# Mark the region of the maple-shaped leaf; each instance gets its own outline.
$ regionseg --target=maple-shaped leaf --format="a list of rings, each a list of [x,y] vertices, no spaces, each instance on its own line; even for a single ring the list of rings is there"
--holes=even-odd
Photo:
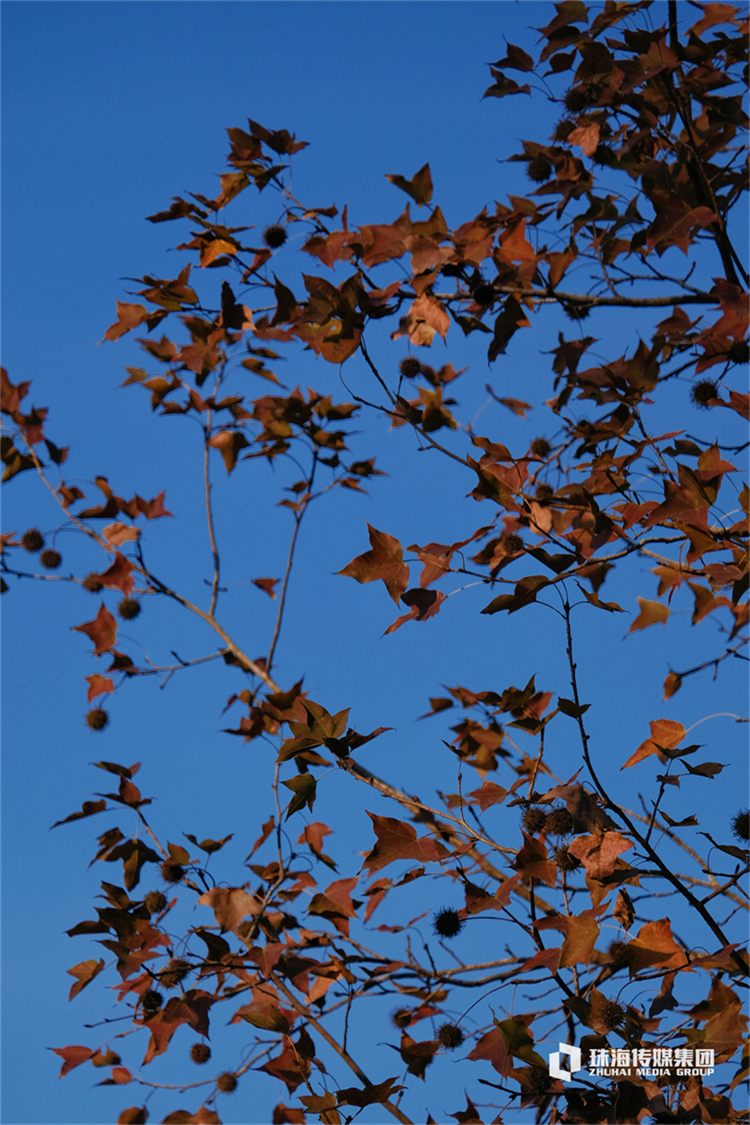
[[[249,443],[243,434],[237,431],[224,430],[209,438],[207,444],[211,447],[219,450],[223,458],[227,472],[230,473],[235,466],[239,452],[243,448],[249,447]]]
[[[638,616],[632,623],[627,633],[632,633],[633,631],[642,630],[656,623],[660,623],[665,624],[670,614],[669,607],[661,603],[637,597],[640,608],[640,612]]]
[[[81,991],[103,970],[105,963],[103,959],[98,961],[91,959],[77,964],[66,972],[77,979],[70,989],[69,1000],[70,1000]]]
[[[539,951],[520,966],[517,972],[526,972],[540,968],[547,968],[552,975],[556,974],[560,965],[562,952],[560,948],[547,948]]]
[[[132,574],[133,566],[120,552],[116,551],[114,561],[106,571],[95,576],[106,589],[120,589],[126,597],[129,596],[135,584]]]
[[[102,605],[95,619],[76,627],[72,627],[72,631],[79,631],[86,634],[95,646],[94,651],[97,656],[112,649],[116,641],[117,623],[113,615]]]
[[[400,174],[388,174],[384,177],[395,186],[407,193],[420,206],[429,203],[432,197],[433,188],[429,164],[425,164],[414,175],[410,181]]]
[[[657,921],[647,922],[640,929],[636,937],[627,944],[627,956],[631,979],[642,970],[656,965],[662,970],[687,968],[688,960],[685,953],[673,938],[669,918]]]
[[[441,604],[445,599],[445,595],[440,591],[417,588],[405,592],[401,598],[404,604],[411,606],[410,612],[397,618],[385,631],[385,635],[391,634],[409,620],[424,621],[436,615],[440,608]]]
[[[399,1052],[403,1060],[407,1065],[408,1072],[424,1080],[426,1067],[432,1062],[435,1055],[440,1049],[440,1044],[438,1040],[415,1041],[403,1030]]]
[[[409,582],[409,566],[403,562],[403,549],[398,539],[374,528],[367,524],[372,549],[357,557],[337,574],[348,576],[363,584],[378,580],[383,581],[389,594],[397,605]]]
[[[307,1044],[313,1045],[310,1037],[303,1029],[296,1044],[285,1034],[282,1041],[284,1045],[282,1052],[258,1068],[285,1083],[290,1094],[294,1093],[297,1087],[305,1081],[310,1072],[310,1057],[314,1057],[314,1046],[312,1056],[308,1056]]]
[[[677,721],[665,719],[660,719],[649,723],[651,734],[650,738],[645,740],[624,764],[621,769],[629,768],[653,754],[657,754],[661,762],[666,763],[668,756],[664,751],[674,750],[686,735],[685,727]]]
[[[516,870],[528,878],[533,878],[541,880],[551,887],[555,887],[557,875],[557,865],[552,861],[548,859],[547,847],[542,840],[537,840],[523,832],[525,842],[523,848],[519,850],[513,865]]]
[[[56,822],[50,827],[55,827],[60,825],[66,823],[93,815],[106,809],[106,800],[95,801],[97,802],[89,801],[83,802],[81,811],[72,813],[67,817],[62,820]]]
[[[21,401],[26,395],[31,384],[27,381],[14,386],[9,379],[6,370],[3,366],[0,370],[0,411],[12,415],[19,411]]]
[[[373,1104],[384,1103],[388,1101],[389,1097],[405,1087],[393,1084],[397,1082],[397,1077],[391,1077],[375,1085],[370,1085],[363,1089],[357,1088],[346,1088],[337,1091],[338,1105],[352,1105],[361,1108]]]
[[[450,318],[441,302],[431,294],[425,293],[414,300],[406,316],[400,320],[398,329],[390,336],[393,340],[406,335],[414,346],[430,346],[436,333],[445,339],[450,323]]]
[[[717,220],[717,215],[709,208],[705,206],[691,207],[690,203],[675,192],[659,191],[651,191],[649,198],[656,212],[656,216],[647,233],[647,244],[649,252],[655,250],[660,257],[670,246],[677,246],[687,255],[694,231],[704,228]]]
[[[63,1060],[63,1065],[58,1077],[62,1077],[71,1070],[92,1058],[97,1053],[93,1050],[84,1046],[75,1045],[59,1049],[49,1048],[52,1052],[58,1054]]]
[[[495,783],[485,780],[480,788],[469,793],[469,797],[475,802],[480,805],[482,812],[493,805],[502,803],[506,796],[508,791]]]
[[[274,601],[276,598],[276,594],[273,587],[279,582],[279,579],[265,578],[252,579],[254,585],[269,595]]]
[[[148,1120],[148,1111],[145,1106],[132,1106],[122,1111],[119,1115],[117,1121],[117,1125],[144,1125]]]
[[[117,522],[107,526],[102,530],[101,534],[111,548],[120,546],[127,541],[134,541],[138,539],[140,535],[140,529],[132,525],[128,525],[121,522]]]
[[[578,837],[568,845],[568,852],[580,860],[590,877],[599,880],[603,880],[614,872],[617,857],[626,850],[632,848],[633,844],[617,832],[606,832],[602,835],[595,835]]]
[[[606,909],[606,905],[584,911],[578,916],[551,916],[534,923],[535,928],[542,930],[552,928],[562,931],[565,936],[561,952],[560,967],[569,967],[578,963],[589,964],[592,958],[594,947],[600,931],[597,917]]]
[[[164,508],[164,503],[165,491],[161,491],[154,499],[147,501],[143,500],[140,496],[135,495],[135,502],[138,509],[149,520],[162,517],[172,517],[172,513]]]
[[[143,305],[123,303],[117,300],[117,321],[106,330],[104,339],[114,341],[148,319],[150,314]]]
[[[349,919],[356,917],[357,904],[353,903],[350,894],[356,885],[358,876],[348,879],[338,880],[329,885],[325,892],[314,895],[308,907],[308,914],[317,914],[330,920],[333,924],[345,937],[349,937]]]
[[[100,674],[95,674],[84,679],[90,684],[87,694],[87,701],[90,702],[98,696],[102,694],[111,693],[115,691],[112,679],[106,678]]]
[[[397,859],[413,859],[423,863],[430,862],[440,862],[450,854],[442,844],[431,837],[417,837],[416,829],[408,823],[389,817],[385,817],[368,812],[373,822],[373,826],[378,840],[371,852],[365,857],[363,865],[373,872],[379,870]]]
[[[512,1058],[517,1057],[533,1066],[546,1069],[546,1061],[541,1058],[534,1049],[534,1040],[525,1023],[521,1020],[512,1017],[502,1021],[494,1020],[495,1027],[482,1037],[467,1057],[472,1060],[487,1060],[502,1077],[508,1077],[513,1069]]]
[[[727,1061],[743,1042],[748,1020],[743,1013],[743,1005],[735,992],[721,981],[716,979],[707,1000],[700,1002],[690,1010],[689,1015],[700,1022],[707,1020],[699,1045],[713,1048],[716,1052],[716,1062]],[[697,1037],[692,1041],[698,1042]]]
[[[222,933],[234,930],[246,916],[258,914],[261,908],[259,902],[242,888],[221,887],[217,886],[205,893],[197,900],[197,904],[209,906],[213,911]]]
[[[307,805],[311,812],[316,798],[316,779],[309,773],[303,773],[283,782],[285,786],[293,791],[294,795],[287,810],[286,820],[295,812]]]

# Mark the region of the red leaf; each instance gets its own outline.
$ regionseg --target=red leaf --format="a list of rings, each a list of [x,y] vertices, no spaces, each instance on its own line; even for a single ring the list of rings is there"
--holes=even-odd
[[[156,497],[149,501],[144,500],[136,494],[135,501],[140,512],[145,515],[148,520],[163,517],[172,517],[172,513],[165,509],[163,503],[165,495],[165,491],[161,491]]]
[[[372,549],[357,557],[337,574],[351,577],[363,584],[378,580],[383,581],[391,597],[397,605],[409,582],[409,566],[403,562],[403,551],[399,540],[388,534],[377,530],[367,523]]]
[[[80,626],[72,628],[72,631],[79,631],[86,634],[95,646],[95,654],[99,655],[112,649],[116,640],[117,624],[112,614],[102,605],[95,619]]]
[[[132,565],[118,550],[115,554],[115,560],[106,571],[96,576],[105,588],[112,589],[120,589],[127,598],[135,585],[135,581],[132,577]]]
[[[70,1046],[60,1049],[50,1049],[64,1060],[60,1073],[58,1077],[62,1077],[71,1070],[92,1058],[96,1052],[84,1046]]]
[[[277,598],[273,587],[279,582],[279,579],[265,578],[260,578],[252,580],[257,587],[265,592],[274,600]]]
[[[448,850],[440,843],[429,837],[417,838],[416,829],[407,823],[393,818],[380,816],[369,812],[378,841],[370,853],[365,857],[363,866],[368,867],[371,872],[379,870],[396,859],[412,859],[422,862],[439,862],[450,854]]]
[[[112,679],[106,678],[100,674],[95,674],[85,678],[90,686],[87,695],[87,701],[90,702],[98,696],[102,694],[112,693],[115,691]]]

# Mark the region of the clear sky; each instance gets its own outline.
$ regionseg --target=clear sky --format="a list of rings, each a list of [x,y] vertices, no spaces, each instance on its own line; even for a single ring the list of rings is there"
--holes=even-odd
[[[490,63],[505,53],[505,39],[530,48],[550,6],[532,0],[344,2],[48,2],[4,0],[2,16],[3,152],[3,362],[13,383],[32,379],[31,400],[49,408],[51,440],[72,447],[64,477],[94,497],[93,475],[105,474],[120,495],[165,493],[174,518],[149,525],[149,545],[157,568],[198,599],[211,566],[206,547],[200,574],[187,562],[204,533],[197,438],[186,421],[149,415],[139,388],[120,388],[126,364],[142,365],[144,355],[132,340],[99,344],[137,276],[172,277],[184,263],[169,248],[186,237],[184,225],[143,221],[189,190],[213,196],[225,167],[227,126],[244,126],[248,117],[311,142],[295,159],[295,193],[314,206],[349,205],[349,223],[393,221],[407,198],[383,178],[387,172],[410,176],[427,160],[449,227],[530,188],[521,165],[503,162],[527,138],[546,139],[557,114],[543,97],[482,101]],[[221,877],[242,882],[256,827],[272,810],[260,783],[268,766],[261,749],[224,735],[221,709],[242,678],[216,663],[175,676],[161,692],[153,678],[130,684],[111,701],[112,727],[100,737],[85,728],[85,676],[97,670],[72,625],[89,619],[94,599],[75,585],[18,582],[3,599],[3,1119],[7,1125],[95,1125],[140,1100],[138,1091],[95,1086],[107,1074],[84,1066],[58,1082],[59,1059],[45,1049],[99,1040],[82,1026],[120,1015],[96,983],[66,1007],[70,965],[99,954],[99,946],[63,932],[91,915],[100,880],[119,881],[121,869],[90,863],[102,825],[92,820],[48,830],[109,780],[91,761],[143,762],[140,779],[174,842],[185,832],[216,838],[236,832]],[[409,791],[456,786],[442,743],[450,723],[413,723],[445,685],[498,690],[536,677],[537,688],[565,693],[559,624],[540,608],[514,617],[477,615],[488,598],[481,587],[456,596],[436,620],[382,637],[397,612],[380,588],[359,586],[334,574],[367,548],[366,521],[408,543],[467,539],[492,514],[462,501],[472,484],[445,462],[417,454],[405,433],[368,420],[351,448],[390,474],[372,481],[369,498],[339,490],[320,504],[302,535],[302,566],[291,582],[290,627],[279,649],[279,675],[286,684],[299,678],[332,711],[351,705],[356,729],[396,728],[361,752],[369,767]],[[715,685],[706,676],[663,705],[661,685],[669,662],[689,666],[721,651],[724,642],[713,624],[696,637],[687,600],[668,624],[626,638],[626,615],[580,614],[583,689],[597,700],[590,717],[606,780],[618,786],[621,761],[648,735],[648,721],[663,715],[690,724],[741,707],[745,678],[739,662],[725,661]],[[217,467],[217,521],[226,550],[231,617],[249,652],[263,650],[275,607],[248,579],[282,574],[290,526],[270,474],[251,490],[239,471],[225,482]],[[519,338],[490,371],[481,338],[433,344],[434,359],[470,369],[457,385],[464,418],[479,417],[497,441],[507,428],[516,448],[557,424],[539,408],[525,422],[501,411],[484,389],[539,403],[549,382],[549,352],[567,321],[552,313],[530,343]],[[356,793],[334,775],[314,816],[336,820],[341,876],[356,872],[366,841],[362,808],[397,816],[379,797]],[[213,638],[169,609],[148,613],[124,632],[154,660],[165,663],[173,646],[185,660],[214,651]],[[53,534],[60,516],[27,472],[8,487],[2,529],[23,531],[32,522]],[[462,1070],[434,1074],[410,1104],[441,1121],[462,1109],[461,1083],[476,1085],[477,1064],[448,1062]],[[263,1125],[270,1105],[290,1100],[283,1086],[261,1076],[234,1099],[224,1098],[219,1110],[224,1122]],[[299,352],[280,373],[290,388],[299,383],[348,400],[336,369]],[[743,762],[745,729],[722,717],[698,728],[715,761]],[[638,319],[600,318],[590,324],[602,354],[637,343]],[[278,196],[245,193],[231,220],[263,226],[279,218]],[[63,530],[56,539],[67,572],[81,574],[100,565],[91,548]],[[726,843],[728,809],[706,807],[707,781],[683,798]],[[401,1071],[401,1060],[358,1028],[354,1041],[383,1076]],[[423,882],[405,907],[409,918],[436,905],[435,895],[459,905],[459,889]],[[695,425],[682,382],[667,401],[664,429]],[[633,612],[636,593],[655,597],[655,583],[644,564],[635,584],[606,592]],[[579,766],[571,729],[570,743],[556,746],[555,771],[566,779]],[[737,445],[743,429],[735,416],[719,418],[718,440]],[[359,357],[344,367],[343,378],[364,392],[368,373]],[[406,352],[380,339],[374,346],[378,362],[395,364]],[[482,941],[502,950],[509,936],[482,923]],[[215,1040],[238,1052],[236,1030],[217,1028]],[[737,807],[745,803],[746,768],[735,768]],[[167,1082],[172,1051],[149,1077]],[[628,801],[638,808],[638,781],[628,778]],[[432,782],[440,753],[445,773]]]

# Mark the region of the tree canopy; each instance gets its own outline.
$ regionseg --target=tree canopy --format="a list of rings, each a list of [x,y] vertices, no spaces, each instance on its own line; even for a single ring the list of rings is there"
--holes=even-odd
[[[98,905],[66,931],[81,944],[69,997],[112,989],[83,1042],[51,1046],[64,1074],[92,1064],[111,1092],[117,1122],[348,1121],[597,1122],[746,1120],[748,832],[745,716],[740,713],[748,618],[748,484],[742,480],[748,410],[746,11],[730,4],[562,3],[525,8],[542,22],[536,47],[505,42],[484,92],[504,124],[535,99],[549,106],[548,135],[487,154],[523,166],[529,190],[447,219],[429,165],[386,176],[404,206],[395,220],[305,198],[305,175],[316,144],[249,118],[233,122],[218,194],[182,191],[147,217],[156,230],[175,229],[176,275],[128,277],[101,346],[131,347],[124,384],[150,414],[132,461],[148,488],[92,464],[87,480],[68,474],[73,448],[35,397],[45,382],[34,370],[2,372],[4,483],[35,482],[24,494],[24,525],[3,535],[3,592],[32,599],[44,582],[68,600],[70,633],[45,635],[44,652],[80,668],[85,750],[103,755],[78,808],[61,808],[53,833],[90,833]],[[168,746],[207,715],[223,740],[188,771]],[[174,499],[161,482],[157,424],[177,428],[184,487]],[[147,694],[152,725],[110,761],[120,713]],[[162,755],[172,763],[157,802],[152,778]],[[226,812],[241,789],[248,811],[230,824]]]

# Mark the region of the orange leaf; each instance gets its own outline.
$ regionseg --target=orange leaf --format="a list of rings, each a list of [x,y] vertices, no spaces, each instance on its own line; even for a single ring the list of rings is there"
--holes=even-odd
[[[235,928],[246,917],[251,914],[255,915],[259,912],[260,906],[256,899],[241,888],[215,887],[205,893],[197,900],[197,904],[208,905],[213,911],[222,933]]]
[[[399,540],[388,534],[379,531],[367,524],[372,549],[357,557],[337,574],[348,576],[363,584],[378,580],[383,581],[391,597],[397,605],[409,582],[409,566],[403,562],[403,551]]]
[[[589,877],[602,880],[613,873],[617,857],[626,850],[630,849],[633,845],[619,833],[607,831],[602,835],[593,835],[575,838],[568,846],[568,852],[578,858],[584,866]]]
[[[87,701],[90,702],[98,696],[102,694],[113,693],[115,689],[111,678],[106,678],[100,674],[94,674],[85,678],[89,685],[87,696]]]
[[[431,201],[433,188],[429,164],[425,164],[410,180],[406,180],[401,174],[386,174],[386,179],[412,197],[418,205],[423,206]]]
[[[643,969],[656,965],[661,969],[682,969],[687,967],[688,963],[686,955],[673,939],[669,918],[646,923],[641,927],[636,938],[627,944],[627,955],[631,978]]]
[[[669,608],[661,603],[637,597],[641,612],[631,625],[628,633],[635,631],[644,629],[655,623],[660,623],[665,624],[670,614]]]
[[[686,731],[681,723],[666,718],[650,722],[651,737],[643,742],[621,768],[625,769],[634,765],[653,754],[657,754],[661,762],[666,762],[667,758],[659,749],[660,746],[670,750],[675,749],[685,736]]]
[[[135,585],[135,581],[132,577],[132,565],[118,550],[115,554],[115,560],[106,571],[96,576],[105,588],[112,589],[120,589],[127,598]]]
[[[103,959],[98,961],[91,959],[77,964],[66,972],[78,979],[71,987],[69,995],[69,1001],[81,991],[103,970],[105,963]]]
[[[95,619],[80,626],[74,627],[72,631],[84,632],[95,645],[95,654],[99,655],[112,649],[116,640],[117,624],[112,614],[102,605]]]
[[[140,535],[140,530],[134,526],[125,524],[121,522],[117,522],[106,527],[101,532],[110,547],[117,547],[127,541],[133,541],[138,539]]]
[[[117,322],[109,327],[105,333],[104,339],[114,341],[146,320],[150,316],[144,305],[123,303],[117,300]]]

